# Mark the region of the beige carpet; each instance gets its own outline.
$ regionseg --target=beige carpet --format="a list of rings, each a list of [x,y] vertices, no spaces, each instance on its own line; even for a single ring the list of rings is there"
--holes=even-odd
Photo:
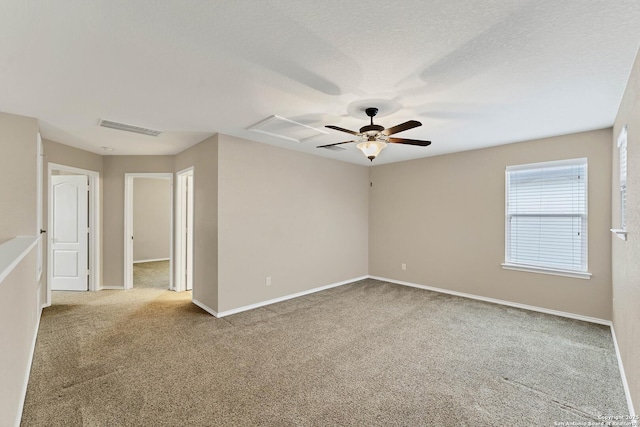
[[[217,320],[190,303],[190,294],[149,288],[91,293],[54,293],[54,305],[43,312],[22,422],[26,426],[322,426],[345,425],[370,426],[553,426],[555,422],[597,422],[600,415],[625,415],[627,409],[609,328],[602,326],[370,280],[366,280]]]
[[[133,264],[133,288],[151,288],[169,289],[170,266],[168,260],[166,261],[158,261],[137,263]]]

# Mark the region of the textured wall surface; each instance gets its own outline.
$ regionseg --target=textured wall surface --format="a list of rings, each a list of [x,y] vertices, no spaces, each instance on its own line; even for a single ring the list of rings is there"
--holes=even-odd
[[[219,135],[219,185],[218,189],[219,257],[219,312],[366,275],[368,270],[369,169],[365,167],[323,158],[224,135]],[[271,286],[265,286],[266,277],[271,277]]]
[[[383,277],[604,319],[611,319],[610,216],[611,158],[610,141],[611,129],[601,130],[434,157],[389,165],[375,166],[371,169],[370,250],[370,275]],[[501,269],[505,251],[505,166],[582,157],[588,157],[589,251],[589,270],[593,276],[588,280]],[[406,272],[401,269],[401,263],[407,264]]]
[[[30,356],[37,329],[40,307],[40,286],[36,278],[36,251],[34,247],[29,253],[0,284],[0,291],[3,295],[0,299],[0,426],[14,426],[20,415],[20,409],[30,367]],[[36,212],[37,152],[37,121],[32,118],[0,113],[0,176],[2,180],[0,187],[0,243],[18,236],[35,236],[37,232]]]
[[[0,242],[10,239],[16,236],[25,236],[34,235],[36,231],[36,148],[37,121],[31,118],[8,114],[0,113],[0,168],[3,178],[0,188]]]
[[[214,310],[218,308],[218,134],[211,137],[175,156],[175,171],[178,172],[190,167],[194,167],[193,185],[194,189],[194,228],[193,245],[194,249],[193,298]]]
[[[640,56],[637,58],[614,125],[612,149],[613,166],[612,175],[612,228],[620,228],[619,166],[617,140],[620,131],[625,124],[628,128],[627,153],[628,157],[627,178],[627,219],[628,241],[623,241],[612,234],[613,321],[630,391],[636,411],[640,409],[640,312],[639,308],[640,296],[640,217]]]

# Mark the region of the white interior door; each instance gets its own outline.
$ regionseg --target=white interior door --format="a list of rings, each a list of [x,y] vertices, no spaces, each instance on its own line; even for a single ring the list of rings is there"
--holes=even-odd
[[[193,217],[194,219],[193,210],[193,174],[186,176],[187,191],[186,198],[187,203],[186,210],[186,243],[185,247],[186,271],[186,290],[192,290],[193,278]]]
[[[63,290],[88,291],[88,177],[84,175],[56,175],[51,177],[52,211],[52,224],[50,245],[52,265],[51,290]]]

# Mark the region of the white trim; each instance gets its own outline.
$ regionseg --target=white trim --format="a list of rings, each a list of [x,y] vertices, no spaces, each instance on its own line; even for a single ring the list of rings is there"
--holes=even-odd
[[[366,275],[351,279],[311,289],[264,301],[257,303],[244,306],[217,313],[216,317],[221,318],[230,315],[276,303],[325,290],[336,287],[355,282],[369,278],[370,277]]]
[[[221,317],[217,312],[209,307],[203,303],[194,298],[192,298],[192,302],[197,306],[217,318]]]
[[[616,235],[619,238],[625,241],[627,240],[627,236],[628,232],[627,230],[619,229],[610,229],[610,231]]]
[[[625,394],[628,408],[631,419],[635,421],[632,425],[636,426],[638,421],[634,419],[636,415],[631,397],[621,356],[613,324],[612,322],[610,325],[612,337],[615,349],[617,360]]]
[[[36,172],[37,179],[36,204],[37,208],[36,211],[37,221],[35,235],[41,235],[43,228],[43,194],[44,190],[43,186],[44,178],[43,179],[44,171],[44,152],[43,144],[40,132],[38,130],[37,139],[37,174]],[[43,250],[42,239],[40,239],[37,244],[37,255],[36,278],[37,282],[40,283],[43,271]]]
[[[576,278],[589,279],[591,275],[588,271],[589,249],[588,241],[589,231],[589,222],[588,218],[589,206],[588,157],[577,158],[507,166],[505,170],[505,235],[505,243],[504,248],[505,252],[503,268],[508,269],[539,273],[572,277]],[[535,169],[555,168],[563,166],[584,166],[585,170],[585,214],[576,215],[570,214],[561,216],[579,216],[583,218],[582,230],[584,237],[582,241],[583,264],[584,272],[555,269],[551,267],[528,265],[519,265],[508,262],[511,251],[511,236],[510,218],[519,215],[509,214],[509,203],[510,183],[509,174],[512,172]]]
[[[158,258],[156,259],[151,259],[139,260],[135,260],[134,259],[133,264],[142,263],[152,262],[165,261],[170,261],[170,258]]]
[[[510,270],[529,272],[552,275],[583,279],[590,279],[592,275],[588,272],[582,272],[566,270],[548,268],[544,267],[532,266],[528,266],[516,264],[506,263],[502,263],[501,265],[503,269]]]
[[[186,202],[184,199],[186,191],[186,183],[188,176],[192,176],[192,182],[195,182],[195,168],[192,166],[177,172],[176,173],[176,200],[175,204],[176,220],[174,228],[175,232],[176,251],[175,254],[175,272],[174,291],[185,291],[188,287],[186,280],[185,264],[186,265],[184,245],[186,244],[184,236],[186,232],[185,218],[186,214],[185,209]],[[191,282],[191,288],[193,291],[193,249],[193,239],[192,237],[191,253],[192,265],[190,266],[192,273],[190,276]],[[194,222],[194,210],[191,205],[192,225]],[[193,198],[195,206],[195,199]]]
[[[403,281],[376,276],[369,276],[369,278],[411,287],[423,289],[446,294],[497,304],[507,306],[564,317],[607,326],[611,325],[611,321],[588,316],[549,309],[518,303],[481,296],[455,291]]]
[[[23,386],[21,392],[15,424],[16,427],[20,427],[22,415],[26,398],[26,396],[31,369],[34,356],[39,327],[42,311],[42,306],[38,307],[37,306],[38,314],[32,341],[31,343],[29,356],[27,368],[25,372],[25,377],[23,382]]]
[[[170,257],[169,288],[173,289],[173,241],[174,218],[173,209],[174,192],[173,185],[173,172],[165,172],[161,173],[125,173],[124,227],[124,289],[133,289],[133,246],[132,242],[133,230],[133,204],[134,178],[168,179],[170,184],[170,228],[169,232],[170,240]]]
[[[124,286],[103,286],[102,285],[101,290],[125,290]]]
[[[620,131],[617,139],[618,155],[618,178],[620,201],[620,225],[621,229],[611,229],[620,239],[627,240],[627,234],[626,230],[628,223],[628,209],[627,196],[623,197],[623,187],[625,190],[625,195],[627,194],[628,168],[628,156],[627,125],[625,124]]]
[[[622,144],[627,142],[628,134],[627,124],[625,124],[621,129],[617,139],[617,147],[620,148]]]
[[[3,281],[40,240],[40,236],[19,236],[0,244],[0,284]]]
[[[564,160],[549,161],[533,163],[513,165],[506,167],[506,171],[515,171],[532,169],[557,167],[575,165],[587,165],[588,161],[588,157],[581,157],[583,158],[562,159]]]
[[[320,287],[256,303],[225,311],[219,313],[194,299],[193,302],[210,313],[219,318],[276,303],[317,292],[355,282],[369,278],[372,279],[441,293],[512,307],[579,320],[602,325],[611,325],[611,321],[603,319],[571,313],[502,300],[434,287],[377,276],[366,275]]]
[[[90,271],[88,283],[90,291],[99,291],[102,287],[102,279],[101,270],[102,266],[101,245],[102,231],[101,219],[100,184],[100,173],[96,171],[87,170],[55,163],[49,162],[47,168],[47,188],[48,198],[47,221],[47,230],[53,230],[52,205],[52,194],[50,186],[52,171],[55,170],[75,173],[88,176],[89,186],[89,208],[90,220],[89,245],[90,249],[89,254],[89,269]],[[51,243],[52,237],[50,231],[47,234],[47,265],[46,296],[42,307],[47,307],[51,305],[51,285],[52,279],[51,274],[52,270]]]

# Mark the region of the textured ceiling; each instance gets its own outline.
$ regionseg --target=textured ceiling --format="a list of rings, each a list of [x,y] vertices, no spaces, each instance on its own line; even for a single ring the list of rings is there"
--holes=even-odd
[[[391,144],[373,163],[379,164],[611,126],[640,42],[640,2],[633,0],[523,0],[371,0],[366,2],[278,0],[240,0],[236,1],[66,0],[60,2],[28,0],[0,1],[0,111],[39,118],[43,137],[103,154],[102,146],[113,147],[111,154],[175,154],[217,132],[360,164],[369,163],[353,144],[345,145],[346,151],[332,152],[314,146],[352,139],[335,131],[299,143],[246,130],[273,114],[317,128],[332,124],[355,130],[366,124],[363,106],[381,106],[382,114],[375,122],[387,127],[415,118],[424,125],[396,136],[434,141],[429,148]],[[101,118],[165,131],[157,138],[97,127]]]

